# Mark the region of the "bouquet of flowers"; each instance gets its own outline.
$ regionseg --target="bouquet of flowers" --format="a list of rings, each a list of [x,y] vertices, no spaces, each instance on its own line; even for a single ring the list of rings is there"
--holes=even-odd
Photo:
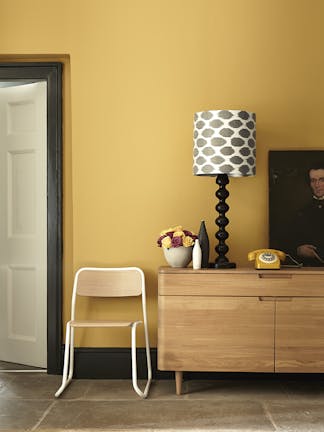
[[[177,248],[181,246],[187,247],[191,247],[195,244],[195,240],[199,237],[192,232],[184,229],[183,230],[182,226],[176,226],[162,231],[157,241],[158,246],[168,249],[173,248]]]

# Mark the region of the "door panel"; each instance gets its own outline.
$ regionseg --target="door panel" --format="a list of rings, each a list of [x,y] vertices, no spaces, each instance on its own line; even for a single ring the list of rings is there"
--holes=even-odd
[[[276,301],[276,325],[275,342],[276,346],[275,355],[275,372],[324,372],[324,298],[313,298],[294,297]]]
[[[47,281],[47,194],[46,190],[47,126],[46,81],[20,86],[0,89],[0,169],[1,173],[0,200],[0,263],[1,267],[0,292],[0,360],[42,367],[47,365],[47,355],[46,336],[47,328],[46,315]]]
[[[36,309],[36,303],[37,299],[35,287],[36,287],[36,268],[20,267],[9,266],[9,278],[7,286],[8,310],[8,338],[12,340],[14,339],[18,340],[35,342],[36,338],[35,317],[37,312]],[[26,313],[26,305],[29,304],[29,313]]]
[[[35,235],[36,227],[36,216],[35,212],[36,196],[36,155],[35,151],[26,150],[22,151],[9,151],[7,163],[8,175],[7,191],[8,203],[8,231],[9,237],[30,236]]]

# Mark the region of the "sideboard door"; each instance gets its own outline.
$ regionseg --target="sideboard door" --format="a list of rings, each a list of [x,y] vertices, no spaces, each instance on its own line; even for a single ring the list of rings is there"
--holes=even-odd
[[[158,369],[163,370],[190,371],[227,371],[274,372],[274,311],[275,303],[273,298],[245,297],[201,296],[169,296],[159,295],[158,355]]]
[[[320,373],[324,372],[324,298],[319,297],[306,298],[308,297],[289,297],[285,298],[277,298],[276,305],[276,327],[275,372],[313,372]]]

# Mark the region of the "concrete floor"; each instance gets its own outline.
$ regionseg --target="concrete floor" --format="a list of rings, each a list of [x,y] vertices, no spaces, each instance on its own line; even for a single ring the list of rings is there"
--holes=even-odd
[[[258,379],[247,377],[232,378],[206,381],[198,380],[185,381],[183,385],[183,395],[176,397],[174,381],[161,380],[153,382],[148,400],[142,400],[133,392],[130,380],[74,380],[59,400],[54,398],[54,394],[60,383],[62,377],[38,373],[16,373],[0,372],[0,431],[40,430],[45,431],[144,431],[227,431],[258,431],[317,432],[324,431],[324,376],[295,376],[285,377],[277,375],[273,378]]]

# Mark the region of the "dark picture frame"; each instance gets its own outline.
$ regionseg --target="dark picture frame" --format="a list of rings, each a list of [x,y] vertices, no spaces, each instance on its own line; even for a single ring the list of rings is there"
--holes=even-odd
[[[322,212],[322,202],[314,199],[309,177],[309,169],[315,167],[324,167],[324,151],[318,150],[290,150],[288,151],[269,151],[269,247],[283,251],[290,255],[293,259],[305,266],[324,266],[324,262],[303,257],[297,251],[300,244],[311,243],[316,243],[317,250],[320,256],[324,258],[324,199]],[[316,236],[314,240],[314,230],[323,222],[322,229],[316,229]],[[293,264],[289,256],[284,264]],[[316,210],[315,221],[313,207],[320,210]]]

